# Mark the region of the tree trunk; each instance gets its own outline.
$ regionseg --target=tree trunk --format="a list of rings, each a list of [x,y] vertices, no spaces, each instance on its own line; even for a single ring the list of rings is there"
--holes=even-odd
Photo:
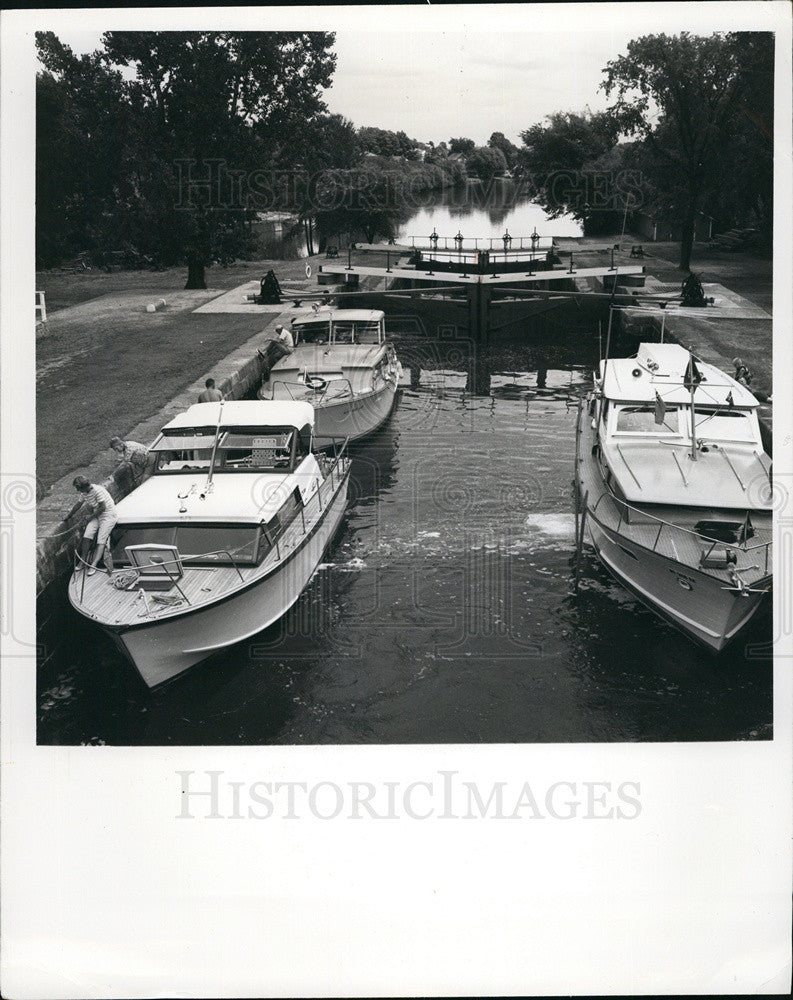
[[[185,286],[185,290],[206,289],[205,270],[205,265],[203,260],[197,256],[190,256],[188,259],[188,275],[187,282]]]
[[[689,200],[684,216],[682,225],[681,242],[680,269],[687,272],[690,268],[690,264],[692,252],[696,213],[697,215],[697,199],[692,195]]]

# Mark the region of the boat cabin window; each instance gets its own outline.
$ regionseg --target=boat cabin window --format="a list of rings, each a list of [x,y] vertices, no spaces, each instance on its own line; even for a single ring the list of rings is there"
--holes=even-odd
[[[329,336],[329,322],[326,320],[318,320],[304,323],[294,324],[293,331],[295,338],[295,344],[302,343],[327,343]]]
[[[363,321],[356,324],[356,342],[362,344],[378,344],[382,342],[383,338],[381,335],[381,325],[379,321]]]
[[[260,431],[222,432],[218,445],[215,467],[215,472],[291,470],[292,465],[292,454],[295,431],[270,431],[266,429]]]
[[[706,440],[718,440],[748,442],[754,442],[756,438],[755,430],[749,412],[733,409],[711,407],[706,409],[695,405],[695,417],[696,435]],[[686,419],[690,422],[690,409],[686,407]]]
[[[356,320],[342,319],[329,321],[325,319],[293,324],[295,343],[316,343],[323,344],[329,342],[341,345],[350,344],[380,344],[384,339],[382,324],[380,320]]]
[[[298,514],[303,503],[299,487],[296,487],[278,511],[265,526],[264,533],[267,542],[271,545],[282,535]]]
[[[617,410],[615,431],[619,433],[650,434],[654,435],[679,434],[678,419],[678,407],[666,405],[661,422],[657,422],[656,418],[661,415],[660,409],[657,413],[655,405],[636,405],[623,407]]]
[[[231,565],[235,562],[242,565],[254,565],[261,556],[260,547],[261,530],[258,525],[181,524],[177,525],[131,525],[117,524],[112,531],[110,541],[111,551],[114,563],[118,565],[129,565],[130,561],[126,552],[126,547],[144,544],[171,545],[178,549],[180,558],[192,564]]]
[[[155,443],[152,448],[156,456],[155,472],[166,472],[200,470],[208,470],[214,443],[214,435],[200,434],[194,432],[186,434],[163,435]]]

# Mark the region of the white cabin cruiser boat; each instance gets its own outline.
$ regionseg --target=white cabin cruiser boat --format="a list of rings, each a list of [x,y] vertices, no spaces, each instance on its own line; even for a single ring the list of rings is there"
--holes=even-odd
[[[636,358],[601,361],[593,392],[580,410],[577,433],[576,486],[582,521],[581,540],[586,529],[600,559],[613,575],[651,609],[715,652],[723,649],[751,619],[772,582],[771,460],[763,448],[757,414],[758,402],[747,388],[715,367],[697,360],[677,344],[641,344]]]
[[[312,452],[313,408],[305,402],[234,401],[193,405],[165,426],[152,448],[156,455],[155,473],[117,505],[118,520],[109,540],[116,572],[87,576],[84,567],[76,567],[68,588],[70,601],[78,612],[102,627],[133,662],[149,688],[162,684],[213,654],[251,636],[280,618],[297,600],[319,564],[340,523],[346,504],[350,465],[343,441],[333,457]]]
[[[388,418],[393,406],[401,369],[393,346],[386,342],[384,312],[375,310],[337,309],[322,307],[303,311],[292,320],[294,350],[274,363],[259,392],[260,399],[277,400],[299,400],[309,402],[315,409],[315,442],[318,448],[327,447],[334,438],[356,439],[370,434]]]

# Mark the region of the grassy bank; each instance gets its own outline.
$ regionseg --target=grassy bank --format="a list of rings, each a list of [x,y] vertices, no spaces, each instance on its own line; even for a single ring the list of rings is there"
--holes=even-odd
[[[99,452],[106,449],[112,433],[123,436],[266,325],[273,314],[194,314],[193,310],[221,292],[258,276],[272,266],[280,279],[304,277],[305,261],[259,261],[227,269],[211,268],[207,273],[208,292],[184,292],[185,269],[157,272],[129,272],[68,274],[50,271],[39,275],[48,298],[48,323],[37,327],[37,473],[40,493],[64,474],[89,462]],[[146,302],[161,297],[169,304],[163,312],[146,313]],[[61,308],[51,305],[50,293]]]

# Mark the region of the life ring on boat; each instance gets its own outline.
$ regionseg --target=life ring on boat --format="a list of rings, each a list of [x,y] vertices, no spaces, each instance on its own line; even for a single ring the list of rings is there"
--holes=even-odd
[[[319,376],[311,375],[306,375],[305,382],[306,387],[318,392],[324,390],[327,385],[327,381]]]
[[[312,274],[311,264],[306,264],[305,269],[305,273],[307,278],[311,278]]]

